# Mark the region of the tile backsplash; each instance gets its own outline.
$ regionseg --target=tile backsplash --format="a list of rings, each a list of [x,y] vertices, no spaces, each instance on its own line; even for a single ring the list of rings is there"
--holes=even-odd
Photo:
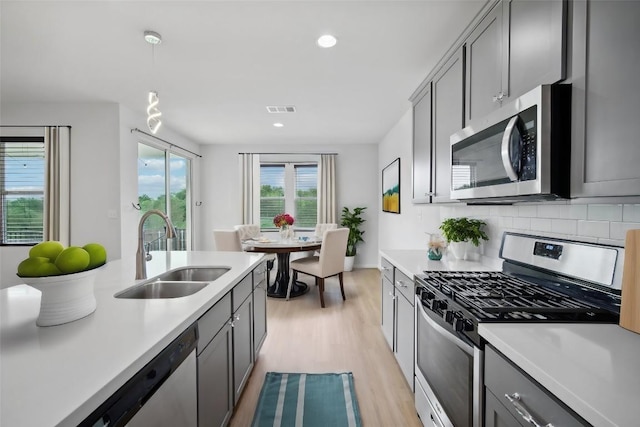
[[[626,233],[628,229],[640,229],[640,204],[570,204],[570,202],[550,202],[542,204],[529,204],[506,206],[469,206],[449,205],[440,207],[440,218],[467,216],[484,220],[487,224],[486,230],[490,240],[483,244],[483,255],[497,259],[503,232],[510,231],[589,242],[623,246]]]

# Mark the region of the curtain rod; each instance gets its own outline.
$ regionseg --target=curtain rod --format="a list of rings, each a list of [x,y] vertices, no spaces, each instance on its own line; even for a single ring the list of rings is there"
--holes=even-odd
[[[338,153],[326,152],[321,153],[307,152],[240,152],[237,154],[248,154],[269,155],[323,155],[338,155]]]
[[[29,128],[34,127],[32,128],[52,127],[66,127],[70,129],[73,127],[69,125],[0,125],[0,127],[22,127]]]
[[[202,156],[194,152],[184,148],[180,146],[165,140],[148,133],[137,128],[133,128],[132,130],[131,128],[131,133],[136,132],[141,133],[147,136],[168,144],[171,147],[175,147],[182,150],[192,154],[198,157],[202,158]]]

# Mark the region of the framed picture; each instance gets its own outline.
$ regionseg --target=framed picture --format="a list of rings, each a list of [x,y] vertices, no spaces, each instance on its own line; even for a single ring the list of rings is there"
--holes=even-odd
[[[399,214],[400,212],[400,158],[397,158],[382,170],[382,211]]]

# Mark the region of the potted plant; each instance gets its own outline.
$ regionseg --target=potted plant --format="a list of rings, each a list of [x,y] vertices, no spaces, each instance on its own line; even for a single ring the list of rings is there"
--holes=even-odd
[[[465,259],[468,257],[467,250],[470,242],[473,246],[478,247],[481,240],[490,240],[482,228],[487,225],[484,221],[476,219],[471,219],[464,217],[459,218],[446,218],[439,227],[442,231],[445,238],[449,243],[449,247],[454,255],[457,259]]]
[[[349,229],[349,233],[345,258],[345,271],[351,271],[353,268],[354,259],[356,254],[356,245],[360,242],[364,241],[362,237],[364,233],[359,227],[366,221],[361,216],[366,207],[355,207],[352,212],[348,207],[343,207],[341,218],[341,226]]]

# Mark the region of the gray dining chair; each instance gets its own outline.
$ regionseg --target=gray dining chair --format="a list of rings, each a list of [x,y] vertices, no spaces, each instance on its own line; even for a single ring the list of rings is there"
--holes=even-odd
[[[216,250],[221,251],[235,251],[239,252],[243,250],[241,245],[240,234],[238,230],[213,230],[214,237],[214,241]]]
[[[328,230],[324,232],[322,243],[319,256],[313,256],[295,260],[290,263],[290,267],[294,274],[293,281],[297,278],[297,273],[303,273],[315,277],[315,283],[318,287],[320,297],[321,307],[325,308],[324,295],[324,288],[325,278],[338,275],[342,299],[346,301],[343,282],[344,260],[349,232],[349,228],[340,228],[333,230]],[[287,294],[288,300],[291,287],[291,283],[289,283]]]

